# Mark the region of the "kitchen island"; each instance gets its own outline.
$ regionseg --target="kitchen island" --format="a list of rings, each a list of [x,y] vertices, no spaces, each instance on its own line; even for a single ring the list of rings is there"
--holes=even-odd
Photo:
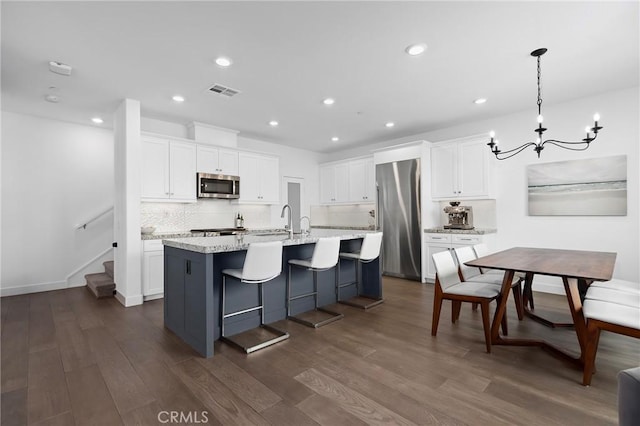
[[[213,342],[220,338],[220,299],[222,288],[222,269],[242,269],[249,244],[256,242],[283,241],[282,275],[264,284],[264,304],[265,324],[286,319],[286,280],[288,259],[307,259],[311,257],[316,240],[323,237],[339,237],[341,241],[340,251],[354,252],[359,250],[363,238],[369,231],[357,230],[313,229],[310,234],[289,236],[276,233],[264,235],[242,235],[164,239],[164,324],[172,331],[204,357],[210,357],[214,355]],[[227,280],[226,305],[227,312],[234,311],[258,304],[258,286],[240,283],[236,280]],[[376,260],[362,265],[360,295],[380,299],[382,294],[380,261]],[[335,281],[335,269],[318,273],[318,305],[323,306],[336,302]],[[225,334],[232,335],[257,327],[261,321],[258,310],[226,319]],[[292,295],[311,292],[312,287],[312,274],[296,267],[292,273]],[[355,281],[356,262],[347,260],[340,262],[339,275],[340,284]],[[294,300],[291,305],[291,314],[295,315],[313,309],[313,297]],[[341,288],[340,299],[347,299],[356,295],[354,286]]]

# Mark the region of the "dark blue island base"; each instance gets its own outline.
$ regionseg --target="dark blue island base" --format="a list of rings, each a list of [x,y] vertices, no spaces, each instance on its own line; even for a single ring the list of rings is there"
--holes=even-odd
[[[220,338],[222,269],[242,269],[247,250],[213,253],[201,253],[165,245],[164,252],[165,281],[164,286],[164,325],[204,357],[211,357],[214,353],[214,341]],[[309,259],[312,254],[315,244],[302,244],[283,246],[282,275],[264,284],[264,311],[266,324],[285,319],[287,315],[286,304],[286,277],[289,259]],[[228,277],[226,293],[226,311],[232,312],[258,305],[259,294],[258,285],[246,284]],[[359,295],[374,299],[382,299],[381,271],[379,259],[362,265],[362,281]],[[258,327],[260,323],[260,311],[254,311],[228,318],[225,323],[225,335],[234,335]],[[318,307],[336,303],[335,278],[335,269],[318,273]],[[299,268],[292,268],[291,296],[313,292],[313,272]],[[357,262],[350,260],[340,260],[340,283],[355,282]],[[297,315],[314,309],[313,296],[291,301],[291,315]],[[362,239],[341,240],[341,251],[359,251]],[[356,296],[356,285],[340,288],[341,301]]]

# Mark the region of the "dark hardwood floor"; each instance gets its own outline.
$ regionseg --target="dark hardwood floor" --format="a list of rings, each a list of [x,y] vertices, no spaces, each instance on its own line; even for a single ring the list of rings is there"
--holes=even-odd
[[[486,354],[480,314],[464,304],[459,323],[450,323],[451,303],[444,303],[438,336],[430,337],[433,286],[404,280],[384,278],[385,303],[366,312],[343,305],[331,306],[346,315],[344,319],[316,330],[285,320],[276,324],[292,334],[287,341],[249,355],[218,342],[214,358],[204,360],[163,327],[163,300],[125,309],[114,299],[97,300],[84,288],[2,298],[1,373],[1,425],[63,425],[168,424],[173,411],[177,422],[197,424],[349,425],[376,424],[453,424],[600,425],[617,423],[616,392],[616,372],[640,364],[640,341],[603,332],[596,362],[597,372],[590,387],[581,386],[581,372],[538,348],[494,346],[492,354]],[[537,335],[574,350],[579,346],[572,329],[549,329],[528,319],[518,323],[511,301],[508,306],[510,336]],[[569,315],[565,297],[536,293],[536,308],[546,307],[553,315]]]

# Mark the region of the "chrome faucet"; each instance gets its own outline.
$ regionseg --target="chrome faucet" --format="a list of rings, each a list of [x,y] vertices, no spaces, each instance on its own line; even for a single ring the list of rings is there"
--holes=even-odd
[[[281,218],[284,218],[285,212],[288,208],[289,215],[288,213],[288,225],[285,226],[285,229],[288,230],[289,236],[289,238],[293,238],[292,216],[292,213],[290,205],[286,204],[285,204],[282,209],[281,214]]]
[[[301,234],[305,234],[310,232],[310,218],[307,216],[302,216],[300,219],[300,232]],[[307,219],[308,223],[308,227],[306,231],[303,231],[302,228],[302,223],[303,219]]]

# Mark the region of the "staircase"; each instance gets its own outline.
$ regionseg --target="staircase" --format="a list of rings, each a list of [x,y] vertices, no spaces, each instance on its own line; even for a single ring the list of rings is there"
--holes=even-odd
[[[91,291],[98,299],[108,297],[112,297],[115,293],[115,288],[116,286],[113,280],[114,262],[112,261],[103,262],[105,273],[97,273],[85,275],[87,289]]]

